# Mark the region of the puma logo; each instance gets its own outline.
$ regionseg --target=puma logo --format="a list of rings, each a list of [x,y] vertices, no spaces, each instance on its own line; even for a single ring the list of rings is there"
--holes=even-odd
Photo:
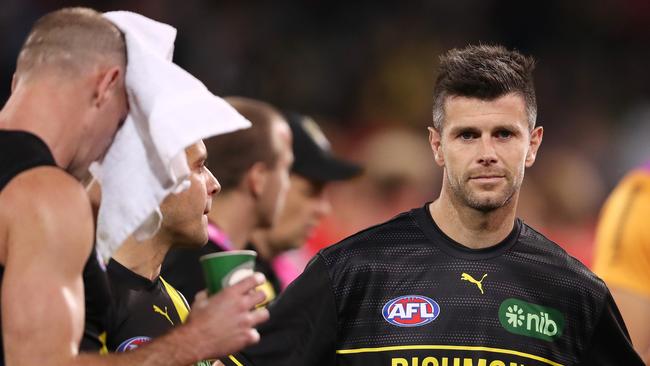
[[[160,307],[156,306],[158,305],[153,305],[153,308],[154,312],[161,314],[163,316],[174,326],[174,324],[168,314],[168,310],[166,306],[165,307],[165,311],[163,312]]]
[[[484,274],[479,282],[470,275],[466,273],[462,273],[461,278],[461,280],[465,280],[472,283],[476,284],[482,294],[484,294],[483,285],[482,287],[482,282],[485,278],[487,275],[488,274]]]

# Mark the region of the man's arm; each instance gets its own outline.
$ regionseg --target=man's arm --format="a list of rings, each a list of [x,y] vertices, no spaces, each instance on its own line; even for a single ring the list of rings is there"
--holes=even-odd
[[[202,359],[221,356],[233,352],[257,341],[259,336],[253,327],[268,317],[266,310],[249,311],[263,299],[263,294],[251,290],[263,281],[259,278],[249,278],[209,299],[203,296],[194,303],[195,308],[186,324],[140,349],[125,354],[105,356],[91,355],[78,355],[78,348],[83,329],[84,313],[82,270],[93,240],[93,222],[88,198],[80,184],[61,170],[47,167],[34,169],[18,176],[3,190],[0,205],[9,230],[4,249],[5,269],[2,287],[2,326],[6,365],[187,365]]]
[[[31,170],[16,177],[3,191],[3,211],[11,207],[12,215],[7,217],[10,221],[6,246],[5,269],[2,286],[2,320],[5,360],[8,365],[39,364],[45,361],[54,364],[64,364],[76,353],[83,326],[83,286],[81,276],[84,260],[88,256],[93,238],[93,229],[89,203],[82,188],[72,177],[55,168],[48,167]]]

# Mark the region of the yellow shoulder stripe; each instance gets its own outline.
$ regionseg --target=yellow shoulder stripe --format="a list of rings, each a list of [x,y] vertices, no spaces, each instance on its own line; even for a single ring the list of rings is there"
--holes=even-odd
[[[189,310],[185,302],[178,291],[161,277],[160,278],[175,307],[180,319],[182,323],[184,323],[189,313]]]
[[[239,362],[234,356],[230,355],[229,358],[229,359],[235,363],[235,365],[240,366],[245,366]]]

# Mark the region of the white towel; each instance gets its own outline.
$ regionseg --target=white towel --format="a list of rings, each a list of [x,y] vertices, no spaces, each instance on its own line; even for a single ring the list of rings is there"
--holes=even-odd
[[[131,12],[120,11],[103,14],[125,34],[127,50],[126,86],[130,107],[129,116],[117,134],[103,161],[92,165],[90,170],[102,186],[102,198],[99,211],[97,230],[97,248],[103,259],[108,259],[129,235],[134,234],[139,241],[153,236],[160,226],[161,218],[159,205],[168,194],[181,191],[189,186],[188,176],[190,172],[183,149],[204,138],[250,127],[250,123],[225,101],[214,95],[198,80],[181,68],[171,62],[176,31],[173,27]]]

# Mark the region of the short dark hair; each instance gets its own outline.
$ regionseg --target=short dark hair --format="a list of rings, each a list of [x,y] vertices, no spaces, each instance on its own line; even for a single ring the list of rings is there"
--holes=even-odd
[[[517,93],[524,97],[530,130],[535,127],[537,112],[536,98],[532,74],[535,67],[535,61],[532,57],[524,55],[515,50],[509,50],[502,46],[494,45],[471,45],[461,49],[453,49],[440,56],[440,67],[433,94],[433,125],[436,130],[441,131],[445,114],[444,107],[445,100],[449,96],[458,96],[476,98],[484,100],[493,100],[510,93]]]
[[[123,34],[117,27],[100,13],[90,8],[75,7],[71,8],[65,8],[51,12],[38,19],[32,28],[18,56],[16,73],[19,75],[28,73],[43,66],[57,65],[61,71],[66,71],[72,75],[76,74],[84,67],[90,66],[103,60],[110,60],[124,67],[126,63],[126,47]]]
[[[261,162],[270,167],[274,167],[278,160],[278,148],[274,144],[271,133],[272,123],[277,120],[284,121],[284,119],[279,111],[267,103],[256,100],[240,97],[228,97],[224,99],[229,103],[243,116],[251,122],[252,126],[249,128],[218,136],[205,140],[208,156],[206,163],[208,168],[218,180],[224,192],[237,187],[248,170],[257,162]]]

